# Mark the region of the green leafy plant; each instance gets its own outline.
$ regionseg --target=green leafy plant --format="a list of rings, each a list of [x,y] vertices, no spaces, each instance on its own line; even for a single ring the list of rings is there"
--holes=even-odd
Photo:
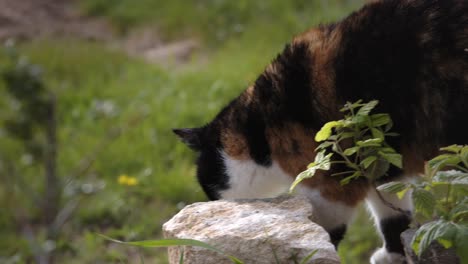
[[[346,176],[341,180],[341,184],[346,184],[359,177],[365,177],[371,180],[374,180],[385,175],[390,165],[402,168],[402,157],[395,150],[386,143],[385,138],[391,136],[395,136],[398,134],[390,132],[393,124],[389,114],[369,114],[377,105],[379,101],[375,100],[363,104],[361,99],[354,103],[348,102],[340,111],[344,113],[343,119],[326,123],[316,135],[315,140],[322,143],[316,148],[317,153],[314,162],[308,165],[307,170],[299,174],[289,190],[292,191],[298,183],[307,178],[313,177],[317,170],[329,170],[332,164],[345,164],[349,170],[333,174],[331,176]],[[339,158],[332,160],[332,156],[339,156]]]
[[[390,182],[378,187],[379,190],[391,193],[395,193],[400,197],[404,195],[407,191],[411,190],[416,213],[426,223],[418,228],[412,241],[413,250],[420,256],[429,246],[434,241],[436,241],[446,248],[454,247],[463,264],[468,262],[468,225],[468,145],[463,146],[459,145],[452,145],[441,149],[444,153],[434,158],[428,162],[423,180],[419,183]]]
[[[390,182],[377,187],[378,190],[395,194],[401,199],[410,189],[416,212],[426,223],[419,227],[412,241],[412,247],[419,257],[432,242],[436,241],[446,248],[454,247],[463,264],[468,261],[468,252],[462,249],[468,248],[468,146],[453,145],[441,149],[444,153],[434,158],[427,163],[425,175],[420,183],[398,182]],[[359,177],[365,177],[372,182],[386,174],[391,165],[402,168],[402,156],[386,143],[386,137],[399,135],[390,131],[393,123],[389,115],[384,113],[370,114],[379,101],[371,101],[365,104],[360,100],[354,103],[348,103],[340,110],[345,113],[343,119],[326,123],[316,135],[315,140],[322,143],[316,148],[317,154],[314,161],[308,166],[307,170],[298,175],[291,187],[290,191],[303,180],[314,176],[317,170],[329,170],[332,164],[344,164],[349,170],[333,174],[331,176],[344,176],[340,184],[346,184]],[[386,205],[398,211],[405,212],[380,197]]]

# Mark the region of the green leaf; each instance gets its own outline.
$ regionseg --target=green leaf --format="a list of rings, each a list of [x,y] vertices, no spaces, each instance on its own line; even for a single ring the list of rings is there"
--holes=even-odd
[[[384,153],[391,153],[389,154],[397,153],[393,148],[389,147],[385,147],[378,150]]]
[[[360,165],[364,167],[366,169],[374,162],[378,159],[377,158],[376,156],[370,156],[366,158],[360,162]]]
[[[461,172],[461,171],[452,170],[450,171],[441,171],[436,173],[433,179],[433,183],[437,184],[438,183],[442,183],[456,185],[468,185],[468,173]]]
[[[453,246],[453,242],[451,240],[447,240],[443,238],[440,238],[436,240],[445,248],[446,249],[447,249]]]
[[[373,137],[376,138],[381,138],[383,140],[385,136],[383,132],[379,129],[375,128],[371,128],[371,132]]]
[[[455,241],[454,246],[457,254],[461,261],[461,263],[468,263],[468,226],[467,224],[463,224],[461,225],[457,225],[457,231],[455,237]]]
[[[380,126],[385,125],[391,122],[390,116],[387,114],[374,114],[370,116],[371,118],[372,124],[375,128],[376,127]]]
[[[402,158],[401,154],[395,153],[394,154],[382,152],[383,151],[379,151],[378,153],[381,157],[395,166],[399,168],[402,168]]]
[[[367,116],[372,109],[376,107],[375,106],[380,102],[377,100],[373,100],[367,103],[359,109],[356,115],[359,116]]]
[[[439,220],[437,221],[429,222],[420,227],[416,232],[414,237],[412,243],[413,248],[419,257],[428,247],[432,241],[437,241],[440,239],[446,240],[452,242],[456,240],[458,230],[458,226],[454,223],[443,220]]]
[[[330,160],[333,155],[333,153],[330,153],[326,155],[324,151],[320,152],[319,152],[316,157],[314,162],[317,164],[317,169],[324,170],[329,170],[331,165],[331,160]]]
[[[451,145],[446,147],[440,148],[440,150],[454,153],[458,153],[462,150],[463,146],[462,145],[458,145],[454,144],[455,145]]]
[[[393,122],[391,119],[389,123],[385,125],[384,131],[386,132],[390,131],[390,130],[393,126]]]
[[[351,127],[358,127],[360,128],[368,126],[367,125],[368,120],[369,122],[369,118],[370,117],[361,115],[357,115],[352,118],[351,123],[352,126],[348,126]]]
[[[409,188],[402,190],[396,193],[397,197],[401,200],[405,195],[409,189]]]
[[[319,150],[323,150],[327,148],[332,145],[333,145],[333,142],[327,141],[326,141],[322,143],[315,149],[315,151]]]
[[[430,192],[424,189],[418,188],[417,188],[413,190],[412,197],[416,211],[423,213],[423,215],[430,217],[433,213],[436,202],[434,195]]]
[[[345,178],[340,181],[340,185],[345,185],[349,183],[352,179],[362,176],[362,173],[359,171],[354,172],[352,175],[351,175]]]
[[[197,240],[189,239],[170,239],[152,240],[140,241],[126,242],[114,239],[101,234],[97,234],[107,240],[108,240],[116,243],[135,246],[146,247],[158,247],[181,246],[193,246],[200,247],[216,252],[225,256],[230,259],[233,263],[238,264],[243,264],[242,261],[232,256],[227,255],[221,250],[206,243]]]
[[[409,186],[409,184],[408,183],[398,182],[390,182],[381,185],[376,188],[380,191],[381,191],[389,193],[397,193],[407,189]]]
[[[294,181],[291,185],[289,191],[289,193],[292,193],[295,187],[301,182],[305,179],[310,178],[314,176],[316,171],[316,167],[314,166],[307,169],[307,170],[302,172],[298,175],[297,175],[295,180]]]
[[[298,184],[302,181],[307,178],[313,177],[315,174],[317,169],[318,170],[329,170],[331,165],[331,160],[330,160],[333,154],[334,153],[330,153],[326,155],[325,156],[325,151],[322,151],[316,154],[314,162],[310,164],[306,170],[298,175],[297,175],[295,180],[290,187],[289,192],[291,193]]]
[[[461,151],[460,152],[460,157],[466,169],[467,168],[468,170],[468,145],[464,145]]]
[[[456,165],[461,162],[461,157],[453,154],[443,154],[434,158],[428,162],[429,165],[432,169],[437,171],[442,169],[448,166],[451,166]]]
[[[399,136],[399,134],[397,133],[391,132],[389,133],[385,133],[385,136],[392,137]]]
[[[343,154],[347,156],[351,156],[352,155],[358,151],[360,147],[356,146],[354,147],[348,148],[345,150],[344,150]]]
[[[383,140],[382,138],[372,138],[374,139],[369,139],[362,141],[358,141],[356,142],[357,146],[364,147],[369,147],[373,146],[376,147],[380,147]]]
[[[316,133],[315,137],[315,141],[318,142],[324,141],[328,139],[332,134],[332,130],[334,127],[341,126],[341,122],[337,121],[330,121],[323,125],[321,129]]]
[[[361,102],[363,101],[361,99],[355,102],[356,103],[346,102],[344,106],[344,107],[339,110],[342,112],[344,112],[349,111],[358,107],[362,106]]]
[[[458,220],[462,222],[467,221],[468,221],[468,197],[464,197],[464,199],[458,202],[452,209],[449,214],[450,218],[452,221],[456,221]]]
[[[355,132],[342,132],[344,133],[339,133],[338,138],[340,140],[341,140],[353,137],[355,136]]]

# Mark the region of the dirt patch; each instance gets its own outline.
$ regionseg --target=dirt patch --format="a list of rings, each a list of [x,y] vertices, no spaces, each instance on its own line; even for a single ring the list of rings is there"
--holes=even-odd
[[[65,0],[0,0],[0,40],[11,38],[22,40],[27,40],[42,37],[67,36],[73,36],[87,39],[100,40],[110,40],[114,34],[112,28],[109,23],[102,19],[85,17],[79,14],[74,7],[73,1]]]
[[[187,62],[195,51],[200,47],[198,42],[193,39],[183,39],[172,42],[166,42],[160,38],[160,36],[154,28],[141,28],[131,32],[124,38],[118,42],[118,45],[130,55],[144,58],[147,61],[151,63],[155,63],[165,67],[168,65],[179,65]]]
[[[105,42],[111,46],[123,50],[130,55],[142,58],[149,62],[158,64],[165,65],[169,62],[179,64],[186,62],[199,46],[197,41],[190,39],[185,39],[168,43],[162,40],[155,29],[151,28],[139,29],[130,32],[124,36],[117,35],[111,24],[103,18],[88,17],[81,14],[76,7],[76,2],[72,0],[0,0],[0,41],[4,41],[12,38],[16,40],[27,41],[39,38],[70,37]]]

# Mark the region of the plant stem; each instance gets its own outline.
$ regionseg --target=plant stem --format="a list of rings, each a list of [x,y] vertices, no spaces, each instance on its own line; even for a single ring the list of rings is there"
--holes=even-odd
[[[449,200],[450,200],[450,197],[452,184],[449,184],[447,188],[446,200],[446,204],[447,210],[446,209],[447,215],[448,215],[452,208],[452,206]]]
[[[395,206],[391,203],[386,200],[385,199],[377,189],[375,182],[372,183],[372,184],[375,191],[376,191],[377,195],[382,202],[388,207],[405,215],[411,219],[411,213],[400,208]]]
[[[343,150],[341,148],[339,144],[339,142],[334,143],[336,144],[337,151],[336,151],[339,155],[343,157],[347,163],[353,164],[354,163],[350,161],[347,156],[343,154]]]
[[[349,173],[354,173],[354,171],[344,171],[346,172],[335,173],[330,176],[337,176]]]
[[[453,165],[454,167],[464,172],[468,173],[468,169],[465,168],[459,165]]]

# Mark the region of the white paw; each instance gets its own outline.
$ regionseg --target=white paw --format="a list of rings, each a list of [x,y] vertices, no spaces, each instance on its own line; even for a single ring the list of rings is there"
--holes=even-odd
[[[405,258],[403,255],[396,253],[392,253],[388,252],[385,248],[381,248],[376,251],[375,251],[370,260],[370,264],[402,264],[406,263]]]

